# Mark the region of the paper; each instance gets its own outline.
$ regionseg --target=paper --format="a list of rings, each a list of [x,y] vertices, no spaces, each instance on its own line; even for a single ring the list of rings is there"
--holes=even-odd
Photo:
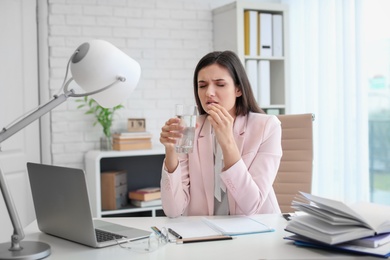
[[[251,234],[255,233],[270,232],[274,229],[270,227],[249,217],[238,216],[240,217],[218,218],[203,218],[203,221],[212,227],[220,232],[224,235],[238,235]]]
[[[221,235],[221,233],[213,229],[202,221],[200,220],[192,220],[194,221],[190,221],[171,223],[167,223],[164,227],[168,229],[169,228],[173,229],[174,231],[184,238],[188,238],[201,237],[210,236]]]
[[[351,209],[358,213],[365,221],[372,228],[379,233],[390,232],[390,206],[366,202],[360,202],[350,205]]]

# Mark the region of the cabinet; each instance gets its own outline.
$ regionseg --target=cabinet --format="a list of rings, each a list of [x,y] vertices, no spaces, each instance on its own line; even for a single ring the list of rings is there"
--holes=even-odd
[[[88,186],[88,190],[93,217],[103,217],[128,216],[132,215],[141,216],[154,216],[163,214],[161,206],[140,208],[129,205],[123,208],[112,210],[102,210],[101,203],[102,199],[101,194],[101,173],[109,171],[119,171],[124,170],[127,174],[127,191],[154,186],[160,186],[160,182],[162,165],[165,155],[165,149],[161,146],[157,146],[150,150],[116,151],[102,151],[96,150],[88,151],[85,156],[85,161],[86,175]]]
[[[260,91],[262,87],[250,80],[254,94],[261,108],[268,113],[277,113],[284,114],[289,110],[288,105],[289,89],[288,85],[289,79],[289,66],[288,59],[289,55],[288,44],[288,10],[287,5],[275,3],[248,3],[237,1],[213,10],[213,38],[214,50],[220,51],[229,50],[234,51],[239,57],[246,69],[249,78],[251,78],[248,68],[248,61],[256,61],[258,65],[260,61],[267,61],[269,72],[268,78],[270,85],[267,91],[269,94],[268,102],[261,104],[259,96],[265,94]],[[274,15],[280,15],[282,19],[281,24],[281,45],[282,55],[265,56],[257,52],[253,55],[246,55],[245,48],[246,41],[245,40],[246,33],[244,28],[246,27],[244,13],[247,11],[254,11],[258,14],[262,13]],[[262,28],[256,20],[257,32],[260,36],[259,28]],[[255,72],[260,83],[258,76],[259,69],[257,66]],[[261,42],[256,35],[257,45]],[[265,79],[260,75],[263,81]]]

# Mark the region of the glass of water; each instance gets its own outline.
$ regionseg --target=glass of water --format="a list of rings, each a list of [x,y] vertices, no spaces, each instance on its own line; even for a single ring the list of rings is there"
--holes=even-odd
[[[193,153],[193,146],[195,133],[197,114],[197,105],[188,105],[188,106],[181,104],[176,104],[176,116],[181,119],[180,125],[184,127],[182,133],[182,137],[177,139],[175,148],[177,153]]]

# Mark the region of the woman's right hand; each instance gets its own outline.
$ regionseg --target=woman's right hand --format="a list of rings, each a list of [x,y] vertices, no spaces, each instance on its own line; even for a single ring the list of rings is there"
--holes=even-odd
[[[180,119],[178,118],[170,118],[161,129],[162,130],[160,136],[160,141],[165,147],[166,152],[165,157],[165,166],[167,170],[168,173],[171,173],[177,168],[178,164],[178,157],[176,152],[175,149],[176,140],[182,136],[181,132],[183,128],[180,124]]]
[[[176,118],[170,118],[164,125],[161,129],[160,140],[160,142],[164,145],[167,150],[174,150],[175,148],[175,144],[178,137],[179,139],[182,135],[181,132],[184,128],[178,123],[180,123],[180,119],[175,117]]]

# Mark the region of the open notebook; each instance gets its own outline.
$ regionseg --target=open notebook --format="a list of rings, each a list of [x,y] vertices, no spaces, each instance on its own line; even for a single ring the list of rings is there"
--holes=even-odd
[[[183,239],[190,238],[197,238],[211,236],[226,235],[231,236],[251,234],[257,233],[270,232],[274,231],[274,229],[250,217],[242,216],[216,216],[212,217],[204,217],[200,219],[182,221],[178,220],[175,222],[170,222],[166,224],[165,228],[171,228],[180,235]],[[173,239],[175,237],[169,237]]]

